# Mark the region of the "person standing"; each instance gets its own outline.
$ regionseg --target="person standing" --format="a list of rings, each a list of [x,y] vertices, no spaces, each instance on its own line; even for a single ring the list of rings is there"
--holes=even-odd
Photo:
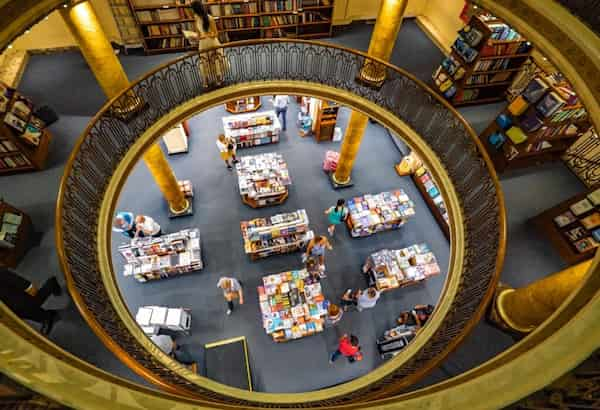
[[[228,309],[226,314],[230,316],[234,309],[234,305],[233,300],[238,298],[240,305],[244,304],[243,290],[240,281],[234,278],[230,277],[221,277],[218,282],[217,285],[218,288],[222,289],[224,297],[227,303]]]
[[[356,299],[357,301],[357,311],[361,311],[364,309],[371,308],[375,306],[380,296],[380,292],[374,287],[369,287],[366,291],[362,291],[358,294]]]
[[[289,95],[275,95],[273,98],[273,105],[274,105],[277,117],[281,116],[282,122],[282,130],[286,132],[287,114],[287,110],[289,102]]]
[[[114,219],[112,231],[119,232],[130,238],[135,238],[136,228],[135,221],[133,213],[129,212],[118,212]]]
[[[325,270],[325,266],[323,265],[318,264],[316,260],[312,258],[308,258],[306,262],[306,269],[311,278],[316,281],[320,281],[320,279],[325,278],[326,278]]]
[[[330,364],[337,360],[338,356],[345,356],[351,364],[360,358],[360,347],[358,338],[354,335],[350,334],[344,334],[339,341],[338,347],[335,352],[331,356],[329,362]]]
[[[184,31],[184,35],[189,39],[194,39],[198,41],[198,49],[201,54],[199,66],[204,88],[221,85],[224,81],[225,73],[229,68],[229,62],[225,56],[223,48],[219,48],[221,44],[218,37],[218,29],[215,21],[201,1],[196,0],[191,2],[191,7],[195,15],[195,24],[196,32]],[[210,51],[206,52],[209,48]]]
[[[345,199],[338,199],[336,206],[328,208],[325,212],[326,216],[327,214],[329,223],[328,230],[330,236],[333,236],[335,232],[335,227],[343,222],[347,219],[348,213],[348,209],[345,205]]]
[[[162,235],[162,230],[160,225],[152,218],[148,216],[142,215],[137,215],[135,221],[136,228],[136,232],[133,238],[148,236],[157,237]]]
[[[413,309],[409,312],[402,312],[397,320],[398,324],[413,327],[418,330],[425,324],[433,312],[434,306],[430,304],[426,305],[415,305]]]
[[[317,258],[320,265],[325,265],[324,259],[325,249],[333,250],[333,249],[327,238],[323,236],[317,236],[308,243],[306,253],[306,259]]]
[[[222,133],[217,139],[216,144],[220,152],[220,155],[229,170],[232,170],[232,165],[239,162],[236,157],[237,145],[235,141],[230,138],[225,137]]]
[[[327,315],[325,319],[325,325],[329,327],[333,326],[339,322],[342,318],[343,314],[343,311],[338,305],[330,303],[327,309]]]
[[[63,293],[56,277],[52,277],[45,281],[42,287],[38,290],[33,283],[25,279],[8,269],[4,268],[0,268],[0,299],[18,316],[23,319],[31,320],[42,324],[41,332],[46,335],[50,333],[56,321],[59,320],[59,315],[57,310],[46,310],[41,307],[50,295],[59,296]]]

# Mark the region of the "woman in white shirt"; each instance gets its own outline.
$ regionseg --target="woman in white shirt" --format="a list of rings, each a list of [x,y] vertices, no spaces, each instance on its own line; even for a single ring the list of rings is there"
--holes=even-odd
[[[225,137],[222,133],[217,139],[216,144],[220,152],[220,155],[229,170],[232,170],[232,165],[239,162],[236,157],[236,151],[237,147],[235,141],[229,138]]]
[[[152,218],[148,216],[142,215],[136,215],[136,233],[134,238],[148,236],[152,236],[154,237],[162,235],[162,230],[159,224]]]
[[[380,292],[378,292],[376,288],[370,287],[365,291],[361,291],[357,298],[357,310],[360,311],[367,308],[371,308],[375,306],[380,296]]]
[[[240,282],[236,279],[231,277],[221,277],[217,283],[217,287],[223,290],[223,295],[226,301],[227,301],[228,309],[226,313],[227,315],[231,314],[234,308],[233,300],[238,297],[240,305],[244,304],[244,300],[242,286]]]

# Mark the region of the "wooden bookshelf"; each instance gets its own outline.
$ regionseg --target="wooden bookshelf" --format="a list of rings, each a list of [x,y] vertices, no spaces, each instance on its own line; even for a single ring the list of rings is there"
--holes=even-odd
[[[315,138],[317,142],[326,141],[331,141],[333,137],[338,115],[339,107],[336,103],[325,101],[321,101],[321,104],[317,112],[314,131]]]
[[[565,104],[548,117],[544,117],[536,108],[546,97],[550,93],[554,93],[562,87],[572,90],[569,84],[552,85],[541,75],[537,75],[530,83],[536,82],[547,87],[534,103],[529,103],[525,111],[519,115],[514,115],[511,111],[511,105],[499,114],[510,120],[510,126],[504,129],[500,126],[497,118],[478,136],[493,161],[496,171],[500,173],[513,169],[530,167],[547,162],[560,160],[564,153],[576,140],[589,131],[592,126],[587,113],[582,105],[577,102],[570,105]],[[513,127],[519,129],[526,138],[522,143],[515,143],[506,134]],[[506,141],[497,149],[490,141],[490,137],[495,134],[501,134]],[[530,128],[530,119],[534,116],[538,122],[539,128]],[[524,92],[515,98],[526,102],[527,87]]]
[[[205,0],[204,4],[215,18],[221,43],[260,38],[311,38],[330,37],[332,33],[332,17],[334,0],[221,0],[213,1]],[[183,30],[194,31],[194,18],[188,0],[164,0],[164,2],[149,0],[127,0],[136,23],[141,33],[146,53],[151,54],[192,50],[196,48],[182,34]]]
[[[414,183],[418,189],[439,226],[447,240],[450,240],[450,235],[448,222],[445,219],[441,212],[439,207],[435,204],[433,199],[425,187],[423,183],[420,178],[413,173],[411,173],[411,177]]]
[[[257,111],[261,106],[261,100],[260,96],[253,96],[245,98],[236,100],[228,101],[225,106],[227,111],[233,114],[237,114]]]
[[[533,47],[527,40],[503,22],[497,19],[486,19],[481,16],[476,15],[471,17],[468,25],[460,31],[457,39],[451,48],[451,52],[445,59],[433,75],[433,79],[436,89],[455,106],[491,103],[504,100],[506,91],[511,84],[516,74],[520,72],[524,63],[529,59]]]
[[[0,199],[0,229],[2,224],[3,219],[5,212],[21,215],[22,219],[17,231],[17,239],[14,248],[6,248],[0,247],[0,267],[15,268],[26,252],[27,250],[27,244],[32,228],[32,223],[30,218],[28,215]]]
[[[596,206],[584,213],[576,217],[574,221],[560,228],[555,222],[556,217],[570,211],[570,207],[574,204],[584,199],[591,193],[600,188],[600,184],[587,190],[549,209],[530,219],[529,223],[535,226],[545,239],[549,240],[564,261],[571,265],[582,262],[593,257],[597,248],[591,248],[582,253],[578,252],[575,248],[573,244],[566,235],[567,232],[578,227],[583,227],[580,220],[592,214],[600,212],[600,206]],[[587,230],[589,236],[591,236],[591,232]]]

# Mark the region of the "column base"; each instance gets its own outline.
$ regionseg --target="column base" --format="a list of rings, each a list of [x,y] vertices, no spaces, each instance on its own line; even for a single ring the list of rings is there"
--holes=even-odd
[[[143,101],[138,97],[123,97],[128,100],[121,106],[116,106],[110,109],[109,113],[113,117],[125,122],[129,122],[141,111],[147,107],[147,103]]]
[[[194,199],[190,196],[186,196],[187,204],[187,206],[184,210],[177,212],[172,209],[170,205],[168,207],[168,217],[171,219],[179,217],[189,216],[193,215],[193,203],[192,199]]]
[[[351,178],[346,182],[342,183],[339,182],[335,180],[334,174],[336,173],[332,172],[328,172],[328,178],[333,188],[337,190],[338,189],[348,188],[353,186],[354,184]]]
[[[355,77],[355,81],[360,84],[376,90],[380,90],[383,85],[385,81],[386,77],[375,79],[371,79],[360,74]]]
[[[499,307],[499,299],[503,293],[512,291],[513,289],[505,284],[499,283],[489,307],[486,319],[492,325],[515,338],[513,339],[520,340],[534,329],[529,330],[531,331],[526,331],[523,329],[517,329],[506,320],[504,319]]]

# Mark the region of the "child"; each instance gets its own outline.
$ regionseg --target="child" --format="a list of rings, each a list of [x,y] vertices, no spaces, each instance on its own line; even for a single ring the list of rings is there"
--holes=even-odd
[[[223,159],[226,164],[228,169],[232,171],[232,165],[239,162],[236,157],[236,142],[231,139],[225,137],[222,133],[217,139],[216,143],[219,149],[221,158]]]
[[[348,209],[345,205],[345,199],[338,199],[337,203],[335,207],[331,207],[324,212],[328,217],[329,224],[328,231],[330,236],[334,236],[336,225],[340,224],[346,220],[348,215]]]

